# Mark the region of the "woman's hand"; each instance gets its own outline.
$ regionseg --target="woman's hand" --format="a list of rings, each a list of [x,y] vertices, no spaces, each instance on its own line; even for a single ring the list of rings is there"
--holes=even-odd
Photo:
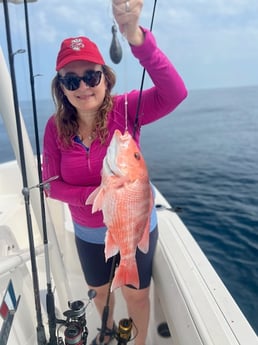
[[[141,45],[144,40],[144,35],[142,31],[139,26],[139,19],[143,5],[143,0],[112,0],[112,4],[113,14],[115,19],[118,24],[120,32],[123,34],[131,45]]]

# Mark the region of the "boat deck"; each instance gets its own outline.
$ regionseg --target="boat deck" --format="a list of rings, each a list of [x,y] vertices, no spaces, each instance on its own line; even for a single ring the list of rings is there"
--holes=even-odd
[[[151,315],[147,345],[258,345],[257,336],[194,239],[176,214],[169,210],[170,206],[158,191],[156,191],[156,203],[163,206],[158,208],[159,232],[159,241],[155,255],[153,277],[151,293]],[[8,283],[11,278],[17,296],[21,296],[19,306],[14,316],[14,320],[8,344],[15,345],[33,345],[37,344],[36,331],[36,316],[32,282],[30,256],[26,216],[23,197],[21,193],[21,183],[17,166],[15,162],[2,165],[0,171],[0,299],[2,300]],[[51,272],[51,281],[56,303],[56,317],[64,319],[63,312],[68,309],[68,301],[81,300],[88,303],[87,289],[80,266],[75,246],[70,216],[67,208],[60,203],[49,199],[47,203],[49,252]],[[46,281],[45,248],[43,244],[40,227],[33,207],[31,209],[34,241],[38,273],[40,301],[46,335],[48,331],[48,324],[45,301],[46,291]],[[93,303],[85,310],[89,334],[89,341],[93,338],[101,324]],[[116,289],[116,297],[115,320],[117,324],[120,320],[128,317],[120,291]],[[161,337],[157,331],[158,326],[164,322],[168,323],[171,334],[169,338]],[[0,329],[4,321],[0,317]]]

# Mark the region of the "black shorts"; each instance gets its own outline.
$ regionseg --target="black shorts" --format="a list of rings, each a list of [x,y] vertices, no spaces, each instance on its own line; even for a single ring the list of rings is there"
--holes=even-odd
[[[91,286],[96,287],[104,285],[108,283],[110,279],[113,258],[110,258],[106,263],[105,259],[104,248],[104,244],[95,244],[84,241],[77,237],[75,239],[79,257],[84,274],[87,284]],[[136,254],[136,260],[138,269],[140,284],[140,289],[143,289],[149,286],[150,284],[152,273],[152,266],[154,253],[158,237],[158,228],[156,227],[150,234],[149,250],[147,254],[142,253],[137,247]],[[116,264],[119,264],[120,259],[120,255],[118,253],[116,256]]]

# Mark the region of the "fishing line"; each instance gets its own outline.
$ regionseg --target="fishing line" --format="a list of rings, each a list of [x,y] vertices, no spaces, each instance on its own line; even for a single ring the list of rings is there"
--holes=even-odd
[[[124,92],[125,101],[124,99],[125,113],[125,131],[129,130],[128,129],[128,92],[127,75],[127,54],[125,54],[124,61],[124,65],[123,63],[124,69],[124,87],[125,93]],[[123,44],[124,48],[128,50],[128,45],[126,39],[126,30],[123,35]]]
[[[133,137],[135,140],[136,132],[139,128],[139,114],[142,97],[143,88],[144,84],[146,70],[143,68],[142,76],[141,81],[140,87],[138,100],[137,105],[135,118],[133,132]],[[154,21],[156,10],[157,0],[154,0],[153,8],[152,13],[151,21],[150,26],[150,31],[152,31]],[[125,88],[125,114],[126,130],[127,128],[127,110],[128,106],[127,97],[127,88]],[[126,32],[124,32],[123,36],[126,38]],[[126,74],[125,72],[125,76],[124,80],[127,80]],[[127,69],[126,62],[125,64],[125,69]],[[125,56],[127,55],[126,53]]]
[[[125,100],[124,98],[125,114],[125,131],[129,130],[128,129],[128,92],[127,73],[127,55],[128,57],[127,53],[125,54],[124,55],[123,68],[124,68],[123,72],[124,76],[123,80],[124,82],[124,94]],[[128,50],[127,37],[126,29],[122,36],[122,40],[124,49],[127,50]]]
[[[135,118],[133,134],[133,138],[135,139],[135,137],[137,129],[139,129],[139,112],[141,103],[143,88],[145,77],[146,69],[145,71],[145,67],[143,70],[141,82],[140,89],[137,106]],[[156,11],[157,0],[154,0],[151,22],[150,27],[150,31],[152,31],[154,20],[155,15]]]
[[[113,22],[112,29],[111,27],[112,35],[112,39],[109,51],[110,57],[113,63],[118,64],[122,59],[122,57],[124,57],[123,62],[123,73],[124,77],[123,79],[124,83],[124,87],[125,93],[124,92],[125,99],[124,103],[125,107],[125,132],[128,128],[128,107],[127,92],[128,88],[127,81],[127,54],[123,54],[123,51],[120,42],[118,38],[118,31],[117,27],[116,22],[113,16],[112,15]],[[122,34],[122,38],[123,46],[124,50],[128,50],[127,37],[126,29]],[[113,7],[117,7],[116,6],[112,4]]]

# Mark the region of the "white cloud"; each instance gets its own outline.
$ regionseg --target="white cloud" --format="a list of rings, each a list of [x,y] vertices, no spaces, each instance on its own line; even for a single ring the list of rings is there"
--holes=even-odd
[[[153,31],[160,46],[173,61],[190,88],[220,86],[248,83],[258,83],[257,68],[255,61],[258,61],[258,22],[256,17],[258,12],[258,0],[184,0],[164,0],[157,2]],[[54,65],[57,51],[62,40],[66,37],[81,35],[89,36],[99,45],[102,52],[108,61],[108,51],[112,36],[111,29],[113,20],[111,10],[111,0],[96,0],[89,2],[82,0],[70,0],[40,0],[29,5],[29,10],[32,42],[36,68],[44,71],[45,89],[49,88],[49,82],[54,72]],[[14,47],[24,45],[23,6],[10,5],[10,10]],[[150,24],[154,0],[145,0],[140,23],[147,28]],[[0,31],[0,44],[5,47],[5,31],[2,25]],[[137,65],[132,57],[127,57],[127,69],[129,70],[128,64]],[[0,10],[0,23],[4,22],[3,11]],[[243,68],[242,72],[232,70],[239,65]],[[114,66],[118,72],[124,69],[120,66]],[[130,74],[130,80],[134,77]]]

